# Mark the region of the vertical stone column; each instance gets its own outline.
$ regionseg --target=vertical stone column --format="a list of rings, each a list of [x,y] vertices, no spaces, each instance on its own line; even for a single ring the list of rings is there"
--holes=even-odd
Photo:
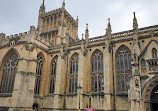
[[[112,72],[112,68],[111,70],[112,66],[112,57],[111,59],[112,55],[109,51],[108,48],[109,47],[105,47],[104,51],[103,52],[103,58],[104,62],[103,60],[104,64],[104,94],[105,92],[104,96],[106,101],[105,102],[105,106],[106,110],[112,110],[112,100],[111,93],[111,89],[110,89],[112,85],[111,86],[112,78],[111,80]]]
[[[86,60],[86,56],[84,54],[83,50],[81,50],[79,55],[79,59],[78,64],[79,62],[78,71],[78,87],[79,85],[83,88],[81,89],[80,102],[80,108],[83,109],[85,105],[83,98],[83,95],[81,94],[85,94],[87,89],[87,65],[85,64],[87,64]],[[77,98],[77,110],[79,107],[78,108],[79,105],[79,91],[77,90],[78,97]]]
[[[67,56],[65,57],[64,58],[62,54],[58,56],[57,65],[57,69],[56,73],[57,71],[56,78],[55,88],[54,101],[54,108],[57,109],[63,109],[64,103],[64,96],[65,92],[66,88],[65,90],[66,80],[66,75],[67,61]],[[55,109],[54,111],[56,111]]]
[[[35,33],[35,31],[33,27],[31,27],[31,29],[29,33],[29,37],[28,42],[22,49],[22,53],[21,51],[19,60],[18,64],[18,67],[15,79],[14,87],[12,95],[11,104],[9,111],[32,111],[33,99],[34,93],[34,89],[36,74],[36,66],[37,50],[35,50],[35,47],[33,43],[32,44]]]

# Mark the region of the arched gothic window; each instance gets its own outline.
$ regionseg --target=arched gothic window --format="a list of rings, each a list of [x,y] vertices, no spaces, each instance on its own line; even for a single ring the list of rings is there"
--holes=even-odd
[[[146,68],[146,63],[144,59],[141,59],[141,68]]]
[[[142,75],[146,74],[146,61],[143,59],[141,59],[141,74],[144,74]]]
[[[91,61],[91,70],[92,68],[91,72],[92,70],[91,75],[91,91],[94,92],[104,92],[104,83],[103,68],[103,55],[101,51],[97,50],[92,54]]]
[[[153,58],[157,58],[157,51],[154,47],[152,50],[152,56]]]
[[[70,66],[71,64],[70,69],[70,77],[69,88],[69,92],[72,93],[77,92],[77,88],[78,76],[78,65],[79,55],[76,53],[71,57],[70,62]]]
[[[125,46],[124,45],[122,46],[117,50],[116,55],[116,65],[117,69],[116,67],[117,79],[117,92],[120,93],[127,93],[128,90],[126,85],[129,79],[129,77],[131,73],[131,53],[129,49]]]
[[[56,74],[57,64],[57,60],[58,56],[55,56],[52,62],[52,68],[51,72],[50,85],[50,93],[54,93],[55,92],[55,88]]]
[[[35,94],[39,94],[40,90],[41,79],[42,75],[42,71],[43,61],[43,57],[42,53],[39,53],[37,56],[37,61],[36,74],[35,88]]]
[[[18,58],[17,54],[14,53],[12,54],[11,55],[4,65],[3,69],[3,73],[1,81],[0,89],[0,93],[12,93],[13,91],[14,84],[16,72],[17,72],[18,62]]]

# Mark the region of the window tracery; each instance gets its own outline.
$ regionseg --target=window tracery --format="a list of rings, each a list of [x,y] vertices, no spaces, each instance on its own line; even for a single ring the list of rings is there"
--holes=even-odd
[[[91,69],[92,67],[91,74],[91,91],[94,92],[98,92],[96,93],[100,92],[104,92],[104,83],[103,68],[103,55],[101,51],[97,50],[92,54],[91,61]]]
[[[157,58],[157,51],[154,47],[152,50],[152,56],[153,58]]]
[[[57,64],[57,60],[58,56],[55,56],[52,62],[52,68],[51,72],[50,85],[50,89],[49,93],[54,93],[55,92],[55,88],[56,74]]]
[[[124,45],[120,47],[116,53],[116,65],[117,81],[117,92],[120,93],[127,93],[128,88],[127,87],[127,82],[128,82],[131,71],[131,53],[129,49],[125,46]]]
[[[78,76],[78,64],[79,56],[76,52],[71,58],[70,63],[71,67],[70,65],[70,78],[69,87],[69,91],[70,93],[74,93],[77,92],[77,88]]]
[[[10,57],[6,62],[3,69],[3,73],[0,87],[0,93],[12,93],[13,91],[15,78],[17,70],[18,64],[18,57],[17,55],[13,53]]]
[[[35,94],[39,94],[40,90],[40,87],[42,75],[42,70],[43,62],[43,58],[42,53],[41,53],[37,55],[37,61],[36,74],[35,88]]]

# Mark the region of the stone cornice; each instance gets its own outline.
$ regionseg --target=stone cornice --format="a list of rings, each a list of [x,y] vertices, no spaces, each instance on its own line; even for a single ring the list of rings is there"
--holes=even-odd
[[[0,93],[0,98],[3,97],[12,97],[12,93]]]
[[[17,59],[19,60],[23,60],[31,62],[32,61],[37,62],[37,60],[35,59],[31,59],[21,58]]]

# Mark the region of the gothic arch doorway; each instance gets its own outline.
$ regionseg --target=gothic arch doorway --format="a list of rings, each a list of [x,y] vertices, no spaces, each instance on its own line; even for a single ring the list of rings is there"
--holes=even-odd
[[[150,98],[151,100],[151,111],[158,111],[158,84],[152,91]]]
[[[154,76],[156,77],[151,78],[145,85],[143,88],[142,95],[144,102],[144,106],[143,111],[158,111],[158,76]]]

